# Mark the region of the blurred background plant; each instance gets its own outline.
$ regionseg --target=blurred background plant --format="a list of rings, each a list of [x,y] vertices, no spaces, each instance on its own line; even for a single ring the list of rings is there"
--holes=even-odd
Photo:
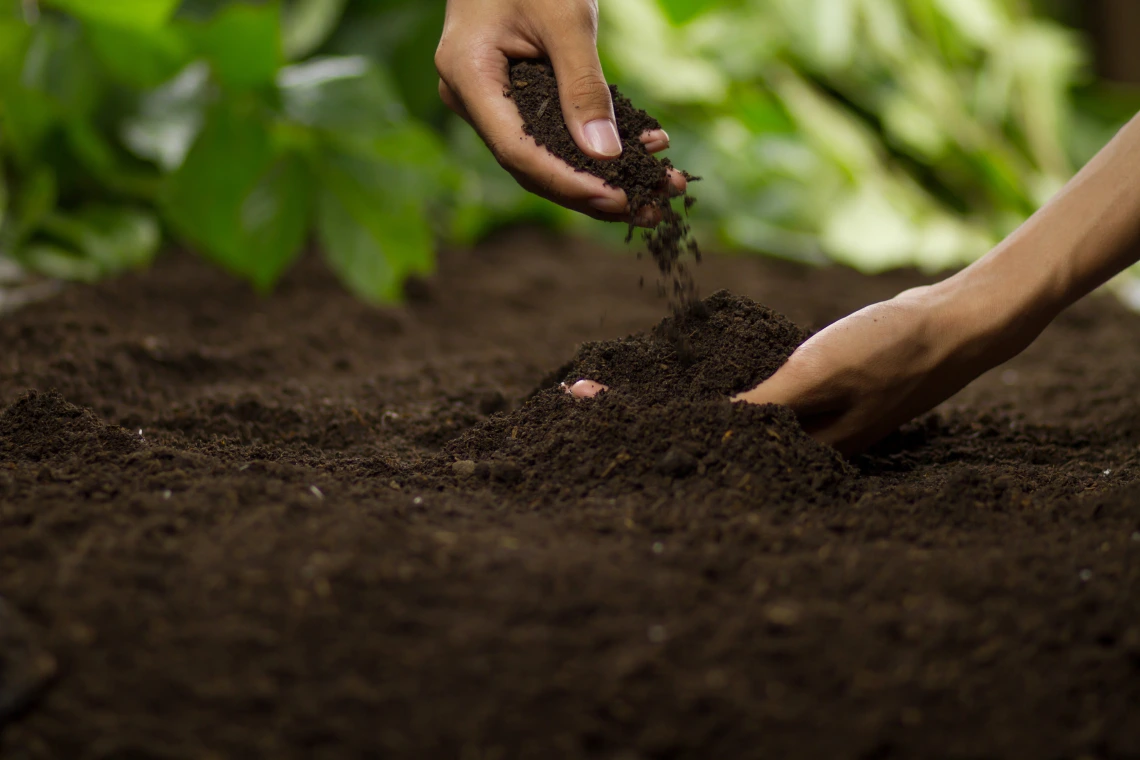
[[[431,272],[437,244],[472,244],[502,225],[527,222],[619,240],[624,231],[574,215],[520,190],[466,125],[445,111],[438,99],[432,58],[443,18],[444,0],[0,0],[0,257],[50,277],[88,281],[149,264],[166,239],[180,242],[267,291],[312,240],[349,289],[378,303],[398,298],[406,276]],[[870,272],[906,265],[938,270],[974,260],[1035,210],[1140,107],[1134,89],[1104,85],[1093,77],[1084,37],[1021,0],[603,0],[600,48],[608,77],[664,123],[672,135],[674,162],[705,177],[695,218],[706,245],[816,262],[839,261]]]

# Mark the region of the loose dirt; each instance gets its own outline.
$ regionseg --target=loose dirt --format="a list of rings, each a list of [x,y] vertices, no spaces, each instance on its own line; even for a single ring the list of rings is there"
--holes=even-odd
[[[1099,296],[1073,307],[1027,352],[865,456],[850,462],[803,436],[785,409],[732,406],[723,396],[766,377],[807,334],[855,308],[923,281],[908,272],[874,278],[739,258],[706,257],[701,276],[716,293],[684,323],[688,352],[665,339],[656,294],[638,291],[639,262],[538,233],[515,232],[474,251],[446,252],[440,273],[403,309],[373,310],[351,300],[312,258],[265,300],[187,256],[169,255],[152,272],[65,293],[0,320],[0,758],[762,758],[1137,758],[1140,743],[1140,319]],[[555,386],[587,374],[614,387],[599,399],[574,402]]]
[[[698,291],[687,261],[683,259],[689,254],[695,263],[701,259],[700,249],[687,220],[688,211],[695,203],[695,196],[686,193],[682,202],[683,212],[675,209],[666,191],[668,171],[674,167],[668,158],[659,158],[646,150],[640,138],[643,133],[661,128],[660,122],[636,106],[612,84],[610,88],[623,154],[615,160],[603,161],[589,157],[578,148],[566,125],[560,104],[558,85],[552,66],[548,62],[523,60],[512,63],[510,70],[511,87],[508,94],[516,103],[524,122],[524,129],[537,143],[578,171],[588,173],[625,192],[631,209],[636,213],[655,213],[660,219],[655,226],[643,232],[642,238],[663,279],[660,285],[675,314],[681,314],[698,300]],[[701,179],[681,170],[687,181],[694,182]],[[631,225],[627,242],[632,240],[635,228]]]

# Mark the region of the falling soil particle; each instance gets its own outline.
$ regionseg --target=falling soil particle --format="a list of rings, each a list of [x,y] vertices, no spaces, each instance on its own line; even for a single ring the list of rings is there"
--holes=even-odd
[[[597,160],[584,154],[578,147],[566,126],[559,100],[558,86],[552,66],[542,61],[518,61],[511,64],[509,96],[514,99],[523,118],[525,132],[540,145],[578,171],[589,173],[626,193],[630,209],[635,213],[653,212],[660,216],[660,222],[643,234],[643,239],[664,280],[663,287],[674,312],[680,314],[698,300],[698,289],[684,257],[688,253],[699,263],[701,254],[686,217],[695,202],[693,195],[686,194],[683,202],[684,214],[675,210],[668,195],[668,170],[673,168],[669,159],[660,159],[647,151],[640,138],[643,133],[661,128],[660,122],[636,107],[614,85],[610,87],[619,134],[623,147],[622,156],[610,161]],[[693,182],[700,179],[682,171],[688,181]],[[630,240],[635,230],[630,226]]]

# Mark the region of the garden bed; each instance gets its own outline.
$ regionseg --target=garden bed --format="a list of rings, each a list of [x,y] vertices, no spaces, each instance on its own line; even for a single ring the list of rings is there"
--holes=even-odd
[[[522,230],[473,250],[445,253],[438,278],[414,285],[406,308],[379,311],[354,302],[314,260],[303,262],[274,296],[262,299],[189,256],[169,255],[151,272],[65,293],[0,319],[0,709],[42,689],[0,735],[3,758],[244,758],[248,757],[635,758],[1138,757],[1140,742],[1140,319],[1105,297],[1091,297],[1062,316],[1032,348],[866,456],[847,462],[803,437],[785,411],[725,408],[712,397],[713,381],[681,387],[678,398],[622,406],[621,395],[578,403],[551,390],[582,341],[612,339],[651,328],[667,311],[651,287],[637,289],[650,264]],[[709,256],[697,274],[704,293],[727,287],[811,329],[922,280],[909,272],[869,279],[841,269],[814,271],[758,259]],[[578,358],[601,372],[613,353],[586,352]]]

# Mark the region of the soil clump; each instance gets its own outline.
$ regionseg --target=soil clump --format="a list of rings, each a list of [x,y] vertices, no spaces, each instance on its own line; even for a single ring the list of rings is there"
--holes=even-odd
[[[668,194],[668,170],[674,168],[669,159],[657,157],[647,151],[639,138],[644,132],[661,128],[660,122],[637,107],[611,83],[610,88],[618,130],[623,147],[621,156],[607,162],[587,156],[579,149],[566,125],[560,104],[557,81],[552,66],[546,61],[521,60],[511,63],[509,96],[514,100],[524,121],[524,132],[574,169],[603,179],[608,185],[625,191],[632,213],[651,211],[660,215],[660,222],[643,233],[643,239],[664,280],[662,287],[674,313],[680,314],[699,299],[697,287],[683,256],[688,253],[699,263],[702,253],[686,218],[696,198],[686,192],[683,202],[683,213],[674,209]],[[698,181],[697,177],[681,171],[689,182]],[[635,228],[631,225],[627,242],[632,239]]]

